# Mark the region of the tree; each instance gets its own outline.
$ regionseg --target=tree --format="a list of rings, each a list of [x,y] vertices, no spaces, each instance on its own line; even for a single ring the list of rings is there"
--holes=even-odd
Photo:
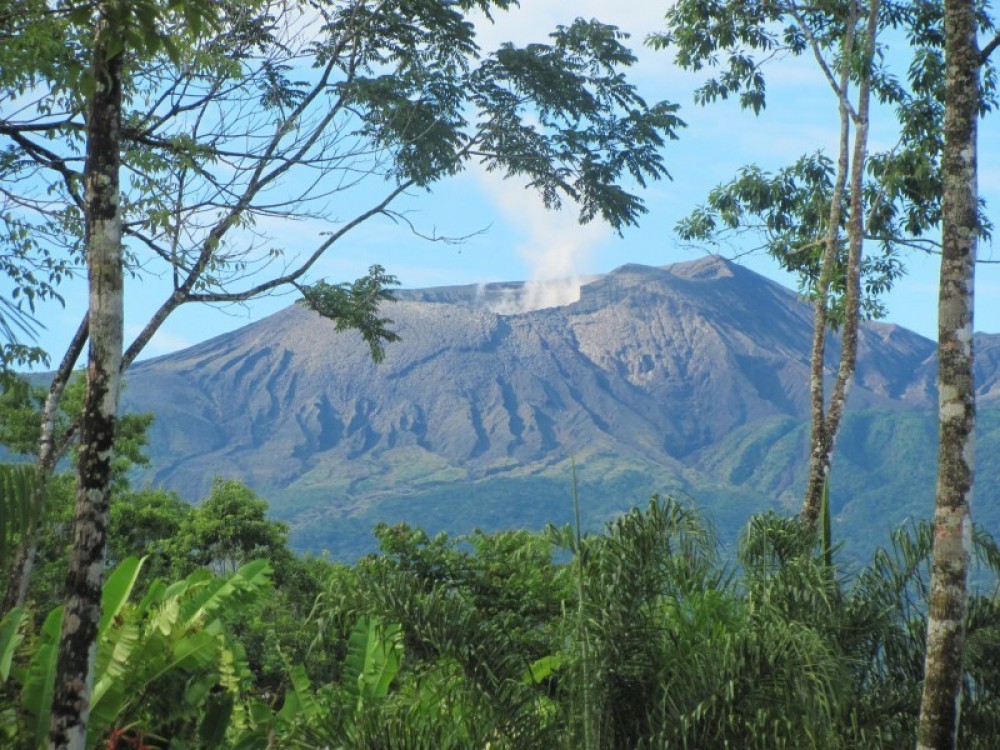
[[[110,510],[108,564],[113,565],[131,556],[145,559],[142,572],[143,577],[150,580],[157,577],[166,580],[188,573],[195,566],[186,564],[188,558],[178,559],[177,540],[194,511],[190,504],[171,491],[155,488],[145,488],[138,490],[118,493],[114,496]]]
[[[28,94],[27,101],[0,121],[12,159],[0,176],[5,186],[20,182],[56,196],[42,204],[22,202],[15,217],[26,226],[45,226],[53,246],[69,255],[85,247],[91,286],[90,306],[57,370],[43,411],[39,461],[43,468],[54,466],[54,417],[67,380],[89,336],[88,392],[81,423],[80,482],[75,539],[52,733],[53,746],[77,746],[85,735],[88,659],[100,609],[100,579],[106,539],[110,447],[116,419],[118,379],[170,314],[184,303],[242,302],[292,286],[310,296],[305,277],[318,259],[351,231],[377,215],[405,219],[390,206],[408,191],[425,189],[475,160],[490,170],[526,179],[550,208],[569,198],[579,203],[581,221],[601,217],[617,229],[635,222],[645,207],[619,184],[625,176],[640,183],[666,175],[659,149],[681,124],[669,103],[647,104],[619,72],[634,61],[615,28],[582,19],[554,31],[548,44],[508,45],[482,58],[464,12],[506,10],[510,0],[358,0],[287,5],[184,1],[124,3],[108,0],[90,7],[26,3],[17,33],[26,40],[69,40],[55,57],[7,54],[15,63],[3,90]],[[122,351],[121,295],[124,269],[136,274],[159,262],[173,281],[173,290],[126,350]],[[331,227],[308,252],[290,259],[254,224],[274,217],[324,220]],[[358,309],[389,280],[373,270],[367,282],[341,289]],[[375,353],[387,321],[363,313],[356,319],[373,325]],[[306,28],[297,27],[291,10],[309,7]],[[375,198],[349,198],[361,184],[373,187]]]
[[[944,0],[944,42],[945,48],[942,249],[938,307],[938,368],[939,424],[938,472],[935,508],[935,527],[924,683],[920,715],[918,749],[949,750],[957,747],[969,570],[972,542],[970,509],[974,472],[974,434],[976,411],[973,365],[973,297],[978,236],[981,231],[978,209],[977,164],[977,120],[981,109],[980,68],[1000,42],[998,35],[981,55],[977,41],[978,23],[976,3],[959,0]]]
[[[720,51],[726,56],[719,73],[696,91],[695,100],[703,104],[737,95],[742,106],[758,113],[766,104],[763,64],[780,54],[813,55],[837,102],[839,123],[838,153],[835,161],[819,153],[802,159],[772,176],[755,167],[745,168],[737,179],[714,190],[705,205],[679,224],[678,231],[684,239],[714,239],[724,232],[759,231],[767,240],[766,250],[786,269],[797,273],[815,305],[810,366],[811,428],[808,477],[801,514],[809,526],[816,526],[832,462],[832,453],[856,363],[860,313],[879,315],[878,297],[902,271],[894,247],[918,236],[926,228],[907,207],[913,197],[893,188],[892,179],[899,175],[899,157],[893,153],[868,160],[868,133],[872,95],[897,104],[907,97],[896,80],[884,69],[879,34],[889,27],[903,24],[911,17],[904,4],[890,2],[801,4],[796,2],[753,3],[680,0],[667,14],[668,31],[650,38],[654,47],[674,46],[679,66],[694,70],[716,63]],[[832,326],[841,330],[841,351],[828,399],[825,385],[827,333]],[[883,245],[880,257],[865,258],[864,240],[876,239]],[[882,179],[865,181],[869,163],[881,165]]]
[[[72,554],[68,571],[49,734],[50,748],[85,748],[90,695],[99,629],[111,480],[111,457],[116,427],[123,336],[124,262],[122,250],[122,219],[120,211],[120,139],[124,58],[124,20],[121,4],[106,2],[99,6],[93,53],[93,92],[89,105],[85,169],[86,249],[89,284],[89,322],[90,342],[87,373],[87,388],[81,422],[77,495]]]
[[[254,561],[227,578],[214,577],[205,569],[169,583],[156,579],[144,590],[139,584],[143,561],[132,556],[122,561],[104,584],[104,598],[107,609],[99,628],[92,711],[86,746],[90,748],[150,747],[165,738],[173,745],[224,748],[227,725],[242,723],[240,699],[249,687],[250,674],[246,654],[230,624],[245,617],[273,592],[266,561]],[[29,640],[26,667],[12,670],[21,686],[18,711],[4,715],[0,735],[16,742],[9,747],[39,747],[45,741],[55,668],[54,651],[57,646],[63,608],[56,608],[48,613],[38,637]]]
[[[276,558],[288,555],[286,546],[288,529],[287,524],[267,519],[268,504],[242,483],[216,477],[209,496],[187,519],[179,531],[178,545],[184,548],[192,563],[212,569],[217,575],[230,575],[242,565],[256,558],[268,559],[276,568],[282,562]]]
[[[57,290],[62,279],[73,274],[73,265],[70,258],[55,253],[19,215],[20,196],[0,188],[0,269],[10,285],[9,293],[0,295],[0,337],[5,340],[0,345],[0,368],[47,362],[47,355],[42,349],[22,343],[21,338],[34,339],[39,324],[34,316],[36,300],[62,300]],[[43,45],[52,45],[56,40],[31,35],[21,21],[26,17],[36,17],[45,10],[45,3],[37,0],[10,0],[0,11],[0,46],[0,103],[5,104],[10,91],[22,93],[26,86],[25,78],[19,73],[25,69],[28,45],[34,46],[33,54],[46,54],[52,48],[38,49]],[[17,167],[18,154],[8,148],[0,153],[0,174],[8,174]],[[36,205],[41,208],[42,198]]]

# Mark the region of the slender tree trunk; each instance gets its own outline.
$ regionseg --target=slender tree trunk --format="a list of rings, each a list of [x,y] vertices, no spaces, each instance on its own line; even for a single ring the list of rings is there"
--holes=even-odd
[[[806,492],[801,513],[803,520],[812,528],[816,527],[825,483],[831,459],[833,437],[826,433],[824,376],[825,370],[825,354],[829,307],[829,290],[837,260],[840,237],[841,198],[846,183],[849,141],[849,116],[843,103],[841,107],[841,145],[829,219],[829,228],[822,260],[814,310],[813,335],[810,358],[810,382],[811,424],[809,469]]]
[[[919,725],[918,750],[953,750],[957,745],[968,571],[971,543],[971,521],[969,511],[973,482],[975,402],[973,375],[973,293],[978,230],[977,163],[977,120],[979,109],[979,55],[976,39],[975,3],[968,0],[946,0],[944,17],[946,65],[945,102],[945,141],[943,159],[942,255],[939,292],[938,333],[939,446],[934,539],[924,684]]]
[[[37,548],[36,533],[27,533],[17,546],[11,566],[3,601],[0,607],[0,617],[4,616],[13,609],[22,605],[26,599],[27,588],[34,565]]]
[[[86,394],[81,421],[78,479],[73,544],[66,584],[66,596],[50,728],[50,748],[84,750],[101,600],[107,533],[112,450],[117,414],[123,335],[123,271],[119,197],[120,133],[123,54],[119,51],[111,53],[115,30],[111,21],[113,9],[105,5],[100,9],[93,63],[94,91],[89,114],[85,174],[87,213],[87,255],[90,291],[89,310],[90,342]]]
[[[818,302],[814,325],[812,376],[812,405],[813,433],[807,489],[802,511],[803,520],[815,529],[832,460],[832,453],[856,367],[861,300],[860,283],[865,228],[864,223],[863,181],[867,155],[870,103],[870,80],[881,0],[874,0],[869,7],[864,39],[864,71],[859,84],[853,150],[850,154],[850,168],[848,236],[848,252],[846,270],[844,316],[839,364],[829,404],[824,413],[823,382],[823,342],[826,333],[825,288],[822,312]],[[838,169],[838,186],[843,189],[848,157],[846,117],[846,103],[841,103],[841,151]],[[828,250],[824,257],[824,275],[827,261],[836,264],[836,255]],[[831,208],[831,224],[835,216],[839,222],[840,208]],[[831,231],[827,247],[838,239]]]
[[[826,339],[828,324],[830,286],[833,280],[839,252],[842,206],[841,199],[847,183],[850,157],[850,114],[849,107],[850,61],[855,39],[856,10],[852,4],[845,30],[844,51],[838,85],[840,131],[838,162],[832,193],[827,232],[816,291],[810,364],[810,406],[811,428],[808,478],[801,514],[803,521],[811,527],[816,528],[832,452],[833,436],[827,433],[824,379]]]

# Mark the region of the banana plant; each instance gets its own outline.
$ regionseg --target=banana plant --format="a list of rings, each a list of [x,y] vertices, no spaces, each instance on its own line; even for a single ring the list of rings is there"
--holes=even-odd
[[[342,682],[338,685],[313,687],[302,664],[288,667],[290,687],[285,693],[281,709],[276,712],[258,700],[248,703],[249,724],[238,734],[233,746],[235,750],[257,750],[291,746],[349,748],[367,746],[359,735],[365,733],[360,726],[379,716],[379,708],[390,695],[404,658],[402,626],[397,623],[386,623],[377,617],[360,616],[349,635],[347,653],[343,661]]]
[[[388,694],[391,683],[400,670],[403,654],[402,629],[399,624],[384,624],[374,617],[361,617],[350,635],[344,666],[345,686],[349,693],[356,696],[359,704],[369,700],[383,698]]]
[[[25,638],[24,633],[24,626],[28,619],[26,611],[22,608],[15,608],[0,620],[0,696],[7,697],[7,682],[14,666],[14,657]],[[0,744],[5,747],[14,746],[17,730],[17,710],[12,704],[0,709]]]
[[[5,684],[10,674],[14,655],[24,638],[21,628],[27,617],[25,610],[21,608],[15,608],[0,620],[0,686]]]
[[[171,748],[214,748],[224,746],[231,723],[238,723],[235,714],[243,710],[237,700],[251,677],[243,649],[227,630],[226,619],[249,609],[269,588],[271,569],[265,560],[252,561],[227,578],[219,578],[202,569],[171,585],[155,580],[138,603],[131,600],[144,560],[132,557],[121,562],[104,584],[87,747],[96,748],[107,738],[170,737]],[[57,608],[48,615],[22,678],[21,702],[24,718],[19,735],[27,746],[42,748],[46,742],[63,608]],[[0,667],[9,647],[7,618],[0,627]]]

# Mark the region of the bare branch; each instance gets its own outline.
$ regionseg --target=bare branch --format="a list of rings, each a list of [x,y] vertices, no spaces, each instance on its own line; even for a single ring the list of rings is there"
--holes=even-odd
[[[856,120],[857,116],[852,103],[848,97],[847,82],[841,75],[839,83],[822,54],[820,45],[808,24],[804,20],[801,15],[800,10],[793,5],[788,5],[789,12],[799,25],[810,45],[817,63],[835,94],[850,115],[852,120]],[[850,59],[854,37],[855,7],[852,1],[845,43],[844,55],[846,59]]]
[[[73,201],[82,211],[85,207],[83,199],[77,191],[75,182],[79,181],[81,174],[69,168],[66,164],[66,160],[44,147],[29,140],[21,132],[10,132],[8,134],[14,142],[21,146],[35,162],[54,171],[60,175]]]
[[[388,194],[380,203],[357,216],[335,232],[331,233],[329,237],[314,250],[312,254],[294,271],[264,282],[244,291],[230,293],[224,292],[191,294],[186,301],[193,302],[209,302],[216,303],[245,301],[263,295],[281,286],[288,285],[300,279],[333,244],[350,231],[374,216],[386,213],[386,209],[394,199],[414,185],[412,180],[400,185]]]
[[[985,65],[991,55],[1000,45],[1000,34],[997,34],[983,49],[980,56],[980,65]]]
[[[435,230],[429,234],[418,230],[411,220],[404,213],[389,210],[385,210],[381,212],[392,220],[405,224],[409,228],[410,232],[421,239],[431,242],[439,242],[448,245],[456,245],[463,244],[471,238],[485,234],[490,228],[490,226],[462,235],[454,236],[439,235]]]
[[[39,446],[39,465],[44,475],[50,474],[65,449],[55,437],[55,429],[56,413],[64,390],[68,382],[73,369],[79,359],[89,335],[89,313],[86,313],[79,325],[53,377],[43,410]]]

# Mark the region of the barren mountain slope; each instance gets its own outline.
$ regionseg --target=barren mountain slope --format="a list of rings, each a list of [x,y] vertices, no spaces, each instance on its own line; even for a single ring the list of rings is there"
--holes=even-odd
[[[583,285],[576,303],[517,314],[497,314],[490,306],[510,308],[530,289],[517,283],[404,291],[387,311],[403,340],[388,347],[384,363],[375,366],[358,335],[336,333],[331,323],[297,305],[247,327],[175,354],[137,364],[130,372],[124,399],[128,409],[155,412],[152,479],[193,499],[202,496],[215,474],[240,477],[272,499],[297,523],[334,526],[337,518],[369,521],[400,502],[412,521],[453,507],[450,492],[462,493],[489,518],[489,503],[503,502],[502,481],[521,482],[525,505],[543,519],[554,486],[566,488],[572,456],[589,491],[662,488],[709,494],[716,504],[734,503],[742,491],[751,504],[786,502],[795,495],[807,412],[811,309],[792,292],[741,267],[715,258],[657,268],[629,264]],[[866,323],[862,330],[858,376],[850,396],[851,411],[923,412],[933,406],[934,343],[897,326]],[[783,445],[763,486],[767,434]],[[615,497],[614,508],[638,500]]]

